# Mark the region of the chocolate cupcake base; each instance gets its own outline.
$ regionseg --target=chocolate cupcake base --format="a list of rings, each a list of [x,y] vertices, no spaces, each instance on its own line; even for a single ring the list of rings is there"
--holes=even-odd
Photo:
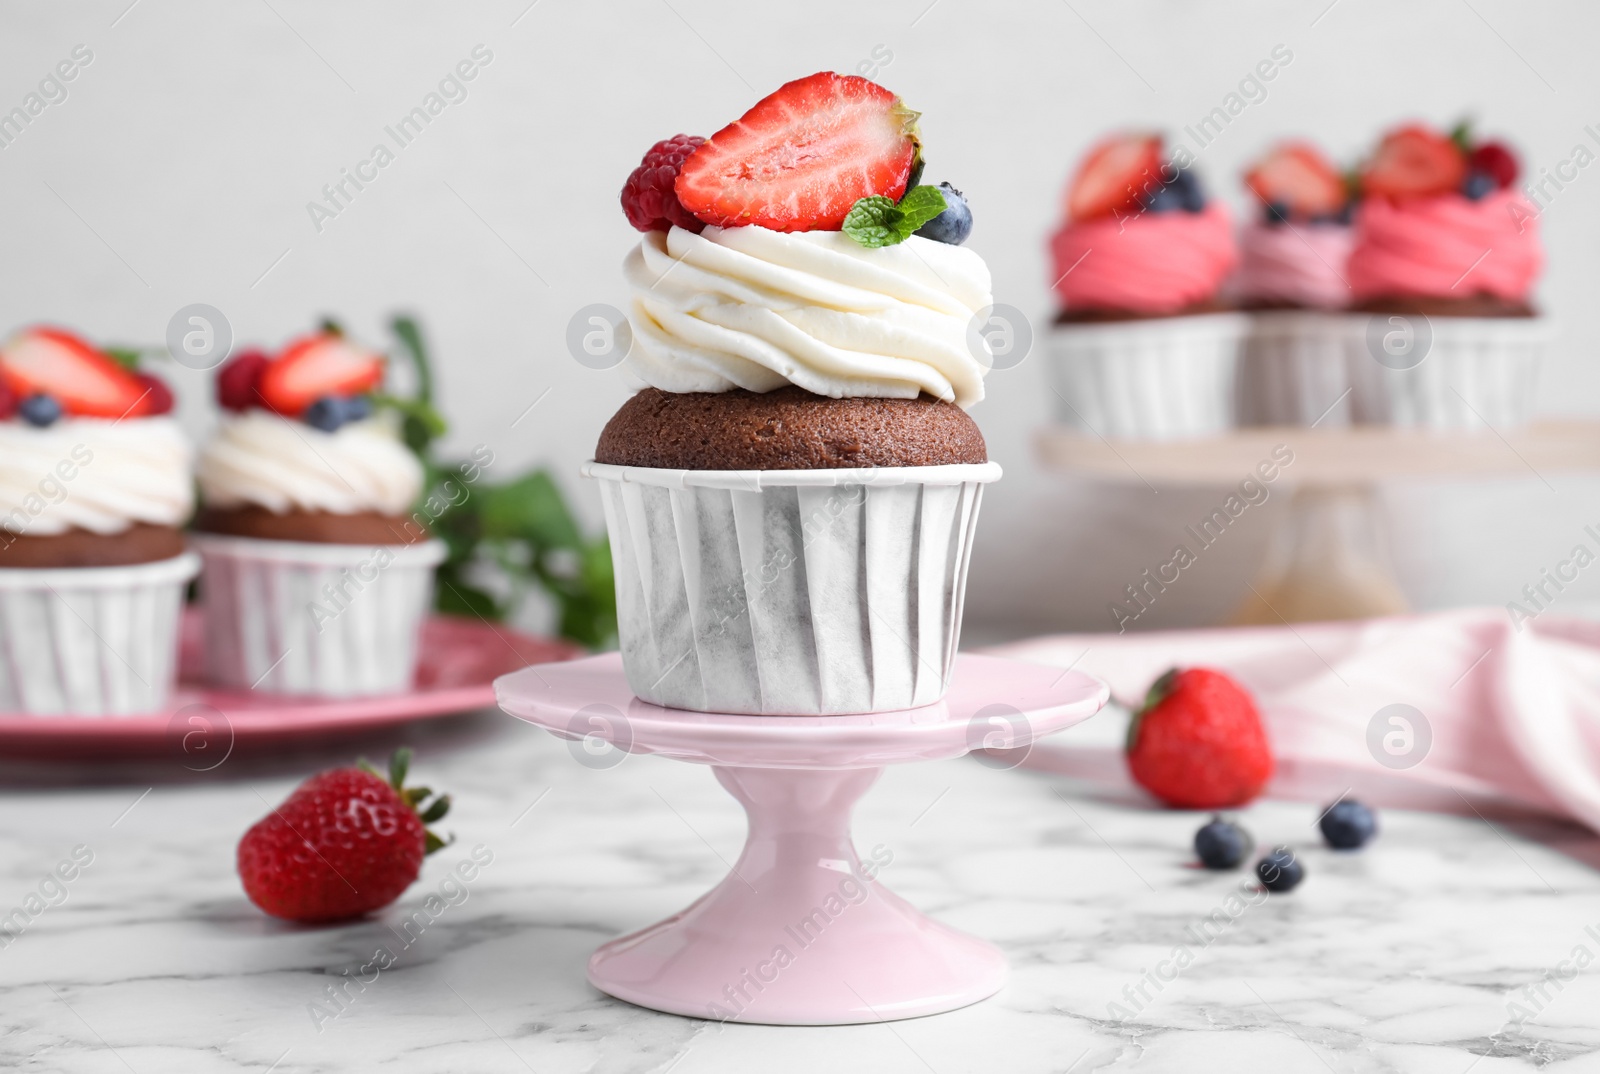
[[[924,395],[915,399],[827,398],[790,386],[766,393],[734,390],[722,393],[670,393],[647,387],[629,399],[604,428],[596,449],[595,461],[612,465],[695,470],[786,470],[974,464],[987,462],[986,444],[975,422],[959,407]]]

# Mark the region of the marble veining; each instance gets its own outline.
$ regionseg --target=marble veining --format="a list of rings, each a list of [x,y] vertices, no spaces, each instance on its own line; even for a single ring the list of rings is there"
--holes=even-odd
[[[596,1072],[1016,1072],[1280,1070],[1487,1072],[1600,1064],[1600,841],[1573,827],[1539,820],[1384,811],[1380,840],[1364,853],[1339,855],[1319,847],[1311,804],[1262,802],[1243,814],[1259,841],[1299,847],[1310,875],[1295,894],[1264,898],[1240,886],[1245,876],[1193,869],[1186,849],[1198,817],[1150,809],[1127,792],[956,760],[891,768],[857,811],[857,844],[894,851],[882,881],[932,914],[1002,945],[1012,961],[1012,980],[998,997],[952,1014],[900,1023],[817,1029],[722,1025],[657,1014],[608,999],[584,983],[584,960],[599,942],[675,911],[714,884],[738,854],[745,822],[737,806],[701,767],[636,756],[606,770],[579,764],[566,744],[504,716],[416,729],[416,778],[455,792],[454,845],[430,859],[421,880],[387,913],[352,925],[307,930],[266,919],[244,900],[232,866],[237,837],[306,772],[354,750],[268,762],[238,758],[203,779],[172,762],[72,771],[76,786],[49,768],[0,761],[0,915],[36,896],[41,911],[0,952],[0,1068],[30,1071],[272,1071],[299,1074],[352,1070]],[[494,858],[469,885],[444,887],[450,868],[481,843]],[[70,881],[45,885],[77,847],[93,853]]]

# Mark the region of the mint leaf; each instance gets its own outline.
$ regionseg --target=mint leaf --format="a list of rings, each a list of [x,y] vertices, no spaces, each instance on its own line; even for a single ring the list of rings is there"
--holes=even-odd
[[[142,351],[134,348],[108,346],[101,348],[103,352],[123,367],[131,371],[137,371],[140,365]]]
[[[937,187],[919,186],[911,189],[903,196],[897,208],[903,216],[903,225],[906,229],[906,237],[915,232],[946,209],[947,204],[941,191]]]
[[[842,225],[841,230],[861,245],[868,248],[877,248],[894,244],[902,240],[903,236],[898,236],[894,227],[894,222],[899,213],[893,201],[885,196],[875,195],[859,199],[852,207]]]
[[[845,217],[841,230],[861,245],[868,248],[879,248],[901,243],[947,207],[944,197],[937,187],[917,186],[908,191],[897,204],[885,196],[875,195],[859,199]]]

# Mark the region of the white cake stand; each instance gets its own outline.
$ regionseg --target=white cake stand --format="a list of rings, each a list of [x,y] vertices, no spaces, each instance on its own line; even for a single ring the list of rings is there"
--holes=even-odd
[[[1106,704],[1108,687],[1084,674],[1010,660],[964,654],[957,657],[950,691],[943,702],[917,709],[860,716],[767,717],[701,713],[657,707],[633,698],[616,653],[568,663],[525,669],[496,681],[497,699],[504,710],[570,740],[602,740],[622,750],[712,766],[719,782],[744,806],[749,824],[745,848],[728,877],[689,907],[659,923],[601,946],[589,960],[588,978],[597,989],[642,1007],[699,1018],[790,1025],[848,1024],[927,1015],[965,1006],[994,994],[1006,979],[1006,958],[993,945],[932,920],[882,886],[875,859],[861,860],[851,842],[851,809],[887,765],[957,757],[974,750],[1024,750],[1036,739],[1085,720]]]
[[[1371,425],[1321,429],[1297,427],[1242,428],[1224,435],[1186,440],[1109,440],[1059,427],[1043,430],[1035,441],[1041,461],[1053,469],[1109,482],[1234,487],[1283,444],[1293,452],[1293,464],[1280,468],[1273,486],[1293,488],[1290,510],[1283,516],[1252,589],[1228,621],[1241,625],[1387,616],[1407,611],[1407,603],[1393,575],[1375,493],[1377,482],[1397,479],[1542,478],[1548,473],[1600,470],[1600,422],[1561,419],[1502,433],[1444,431]]]

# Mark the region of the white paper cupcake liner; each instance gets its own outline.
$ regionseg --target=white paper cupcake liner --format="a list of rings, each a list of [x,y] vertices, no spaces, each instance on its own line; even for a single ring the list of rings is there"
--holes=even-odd
[[[218,686],[286,695],[350,697],[399,692],[412,688],[419,628],[432,602],[434,568],[446,557],[446,546],[438,540],[414,545],[355,545],[277,541],[198,533],[193,540],[204,561],[201,589],[206,625],[206,666],[208,679]]]
[[[1235,380],[1239,356],[1250,319],[1243,313],[1221,313],[1090,324],[1055,325],[1049,335],[1049,355],[1059,417],[1067,424],[1101,436],[1153,439],[1172,439],[1220,434],[1235,425]]]
[[[1405,317],[1406,324],[1392,323],[1389,314],[1352,313],[1344,318],[1352,381],[1355,420],[1362,423],[1465,431],[1515,428],[1527,424],[1533,417],[1539,363],[1555,329],[1545,318]],[[1410,368],[1391,368],[1378,360],[1384,334],[1395,330],[1398,349],[1409,331],[1412,341],[1424,330],[1429,337],[1420,361]],[[1406,364],[1411,358],[1389,358],[1390,364]]]
[[[1238,375],[1239,423],[1245,425],[1317,426],[1321,429],[1350,426],[1354,410],[1348,323],[1345,314],[1313,310],[1266,310],[1252,313]]]
[[[770,715],[819,715],[892,711],[934,703],[945,694],[957,647],[969,556],[983,485],[1001,477],[998,464],[787,471],[693,471],[623,467],[590,462],[581,471],[600,483],[614,561],[622,658],[631,688],[644,701],[689,710]]]
[[[188,551],[179,557],[117,568],[0,569],[0,712],[34,715],[107,716],[148,714],[165,708],[175,679],[180,615],[186,583],[199,571],[200,560]]]

